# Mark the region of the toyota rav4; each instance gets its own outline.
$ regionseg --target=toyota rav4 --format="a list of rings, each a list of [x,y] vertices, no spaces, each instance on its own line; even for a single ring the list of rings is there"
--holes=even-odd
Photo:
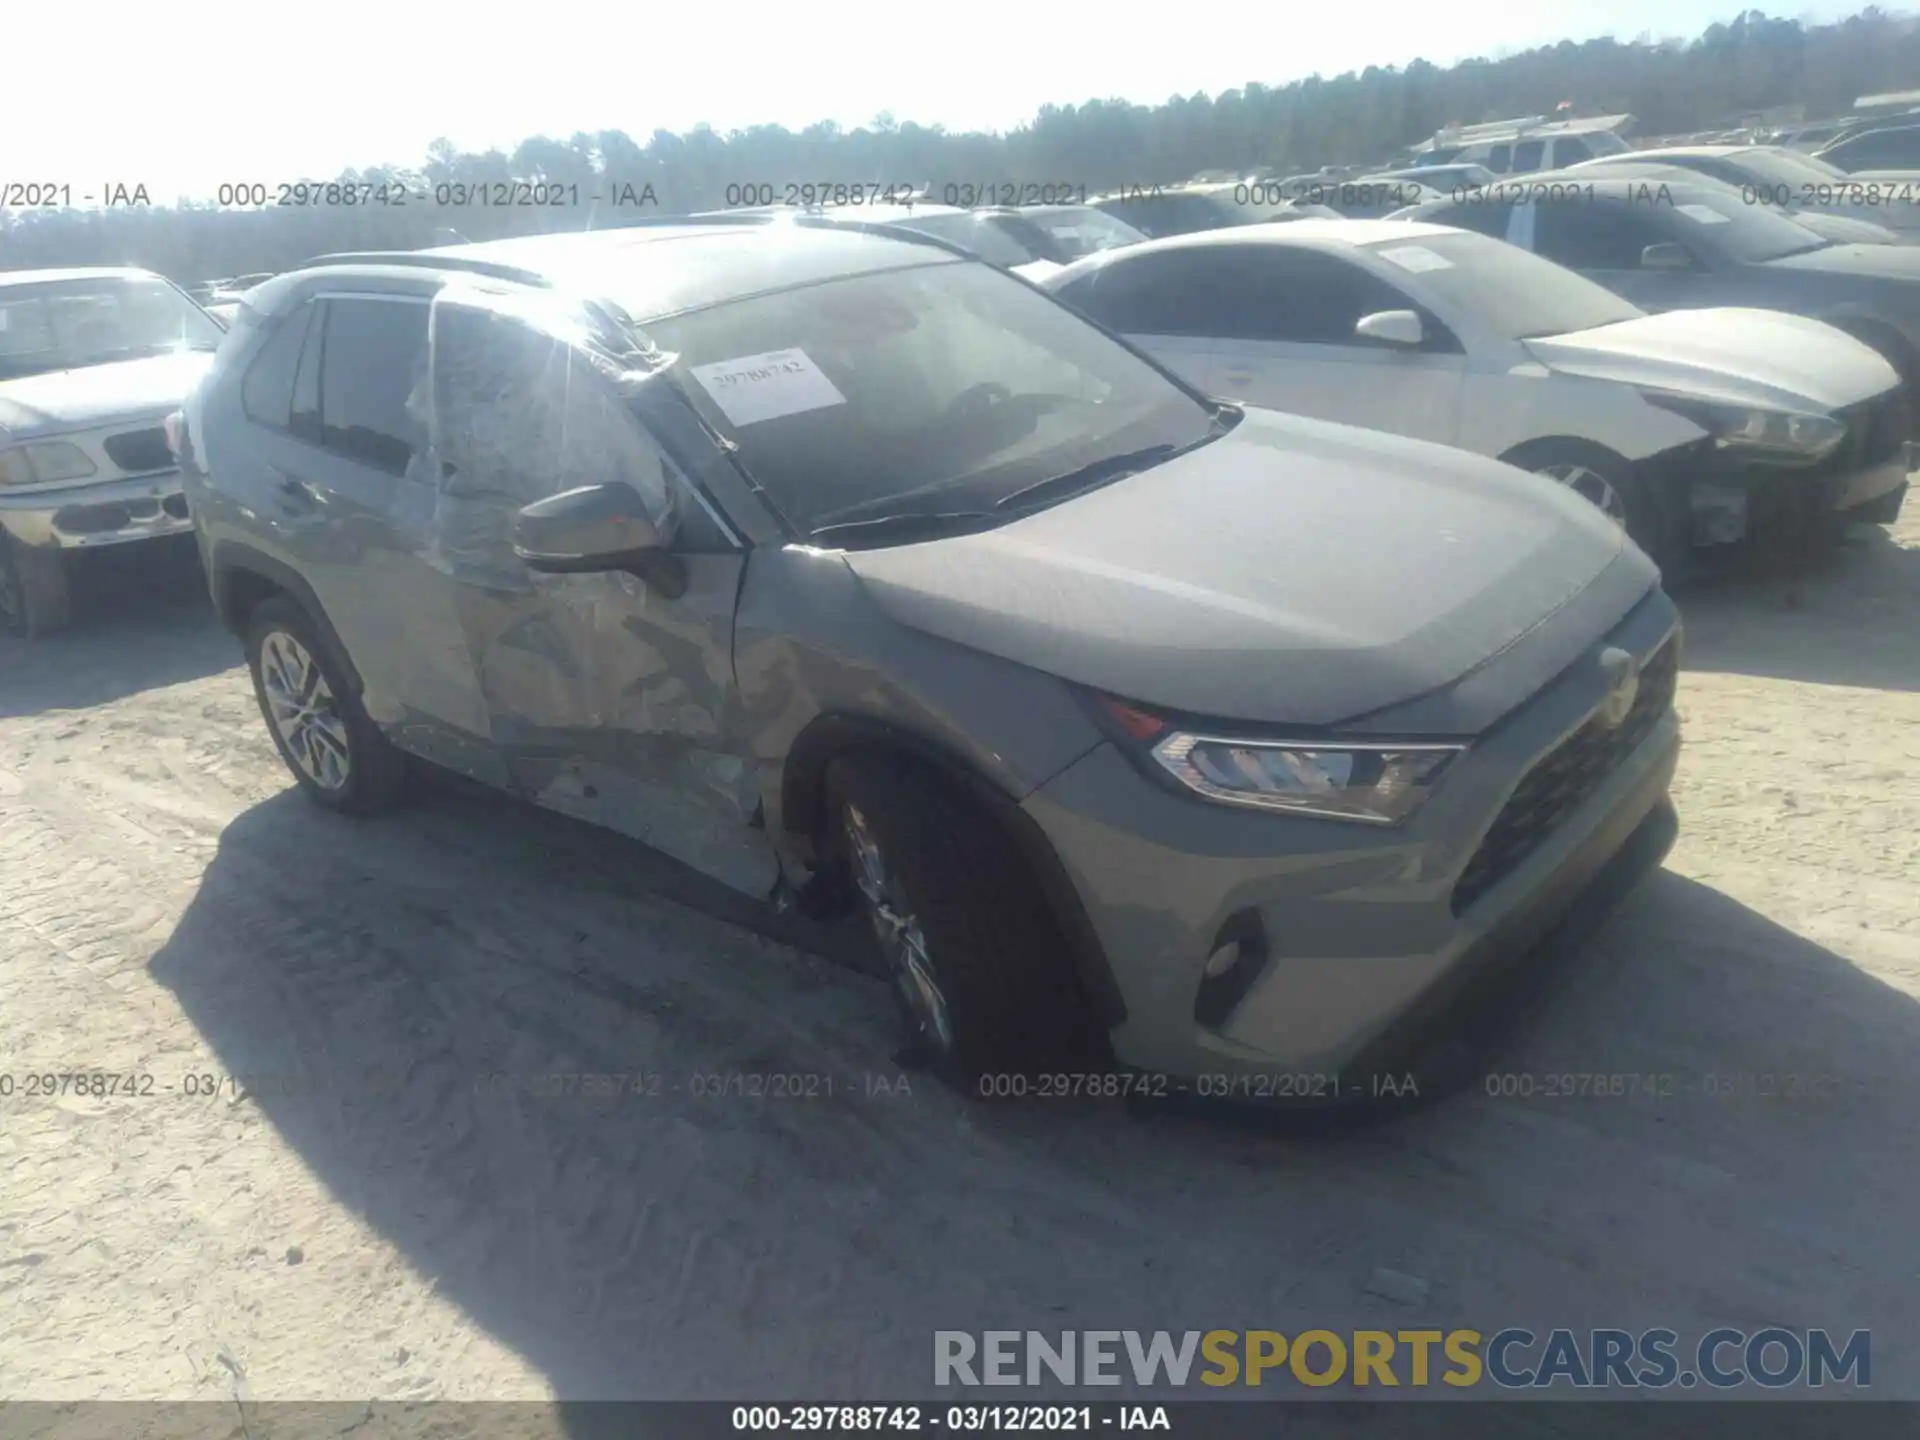
[[[403,798],[409,768],[426,761],[637,837],[751,894],[864,913],[912,1036],[933,1068],[969,1089],[1094,1037],[1123,1068],[1179,1077],[1354,1076],[1433,1029],[1437,1007],[1474,977],[1511,967],[1657,863],[1672,840],[1679,626],[1652,564],[1605,515],[1552,481],[1443,446],[1208,400],[1120,339],[950,244],[890,229],[798,219],[785,224],[689,222],[315,262],[252,290],[187,414],[181,443],[190,504],[218,609],[243,641],[267,727],[298,784],[323,806],[366,813]]]

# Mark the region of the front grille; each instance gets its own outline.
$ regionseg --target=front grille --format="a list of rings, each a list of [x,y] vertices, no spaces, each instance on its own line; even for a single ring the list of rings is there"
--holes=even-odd
[[[1610,731],[1596,716],[1535,765],[1516,788],[1454,887],[1450,907],[1457,916],[1512,872],[1574,812],[1629,753],[1644,741],[1671,707],[1676,689],[1678,662],[1677,645],[1670,639],[1642,667],[1639,692],[1625,721]]]
[[[116,465],[126,472],[138,473],[171,468],[175,463],[165,437],[164,429],[156,428],[125,432],[108,437],[103,442],[103,448]]]

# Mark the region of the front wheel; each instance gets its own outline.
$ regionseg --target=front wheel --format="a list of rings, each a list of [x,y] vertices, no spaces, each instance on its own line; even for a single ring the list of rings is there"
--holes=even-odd
[[[921,767],[889,756],[853,756],[834,761],[827,776],[832,847],[845,870],[852,898],[870,928],[916,1058],[965,1094],[985,1095],[987,1078],[995,1072],[1018,1071],[1073,1050],[1081,1033],[1073,988],[1045,899],[1005,835],[978,807]]]
[[[0,630],[27,638],[39,637],[67,626],[71,615],[71,588],[65,558],[58,548],[25,546],[4,531],[0,531]]]
[[[406,777],[405,760],[367,716],[303,607],[286,597],[277,597],[261,602],[248,619],[246,650],[257,700],[279,754],[307,795],[329,808],[346,813],[368,813],[391,806],[401,798]]]

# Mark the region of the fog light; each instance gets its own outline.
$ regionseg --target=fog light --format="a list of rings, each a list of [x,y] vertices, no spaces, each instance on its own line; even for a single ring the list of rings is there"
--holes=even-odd
[[[1268,940],[1258,910],[1250,908],[1235,913],[1220,927],[1203,968],[1203,975],[1195,990],[1194,1019],[1200,1024],[1215,1030],[1225,1023],[1265,969],[1268,961]]]
[[[1227,973],[1239,960],[1241,953],[1241,944],[1237,939],[1217,948],[1209,957],[1204,967],[1203,973],[1206,979],[1216,979]]]

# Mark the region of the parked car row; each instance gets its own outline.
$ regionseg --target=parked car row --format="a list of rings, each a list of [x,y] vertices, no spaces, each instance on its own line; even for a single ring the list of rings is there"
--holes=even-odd
[[[948,240],[870,220],[730,216],[418,252],[327,257],[255,289],[173,430],[213,602],[243,642],[265,724],[298,784],[321,805],[358,814],[402,802],[410,768],[434,763],[645,840],[737,888],[863,919],[926,1063],[971,1092],[993,1071],[1107,1059],[1168,1078],[1316,1073],[1358,1082],[1418,1057],[1452,996],[1521,957],[1550,929],[1596,915],[1672,843],[1679,621],[1651,560],[1573,490],[1459,448],[1216,398],[1127,341]],[[1436,318],[1452,304],[1408,245],[1487,250],[1560,276],[1545,262],[1439,227],[1310,220],[1221,232],[1285,253],[1329,255],[1340,231],[1388,241],[1367,263],[1426,277]],[[1201,236],[1103,250],[1053,276],[1181,253],[1216,243]],[[1368,327],[1413,359],[1406,315]]]

